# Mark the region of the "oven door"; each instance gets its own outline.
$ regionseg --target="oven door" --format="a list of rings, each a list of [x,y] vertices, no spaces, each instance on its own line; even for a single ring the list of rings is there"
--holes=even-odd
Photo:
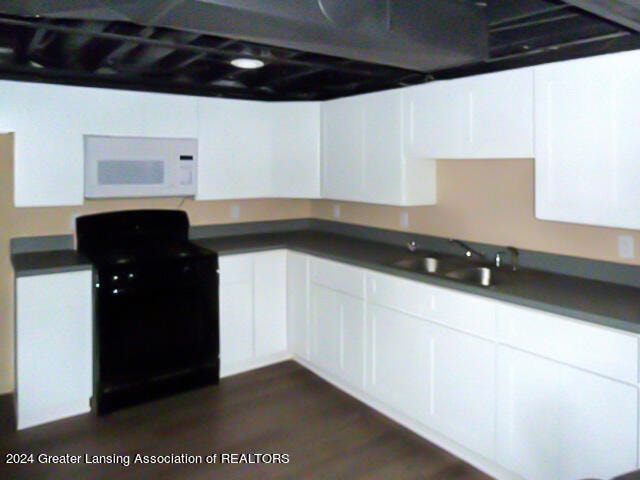
[[[201,385],[217,383],[219,377],[218,278],[215,262],[208,258],[194,260],[169,262],[137,268],[102,269],[97,284],[95,334],[95,378],[94,399],[98,413],[106,413],[121,407]]]

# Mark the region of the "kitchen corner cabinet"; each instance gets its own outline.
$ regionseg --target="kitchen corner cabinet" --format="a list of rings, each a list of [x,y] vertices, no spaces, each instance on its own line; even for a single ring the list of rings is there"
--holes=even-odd
[[[311,362],[332,376],[359,390],[363,389],[364,347],[364,276],[361,269],[325,260],[312,258],[310,265],[310,338],[311,343],[310,358]]]
[[[406,133],[406,151],[409,156],[418,158],[465,159],[530,158],[534,156],[533,143],[533,74],[532,68],[525,68],[452,80],[438,81],[403,89],[403,110]]]
[[[309,301],[309,265],[310,261],[308,255],[287,251],[287,336],[289,349],[293,356],[301,358],[308,361],[310,357],[310,319],[309,314],[310,310]]]
[[[320,102],[276,102],[270,104],[272,131],[270,152],[272,168],[270,197],[298,198],[320,198]]]
[[[22,429],[66,417],[89,412],[92,393],[92,270],[18,277],[15,282],[16,312],[15,338],[16,342],[16,394],[17,428]]]
[[[220,270],[220,338],[221,376],[226,376],[270,363],[287,357],[286,292],[286,253],[283,249],[274,251],[223,256],[219,258]]]
[[[640,148],[640,138],[634,126],[640,124],[640,51],[631,51],[545,65],[535,67],[535,83],[536,217],[541,219],[634,229],[640,229],[640,164],[637,159]]]
[[[271,165],[270,166],[271,129],[269,104],[265,102],[211,98],[198,99],[198,144],[199,156],[197,186],[197,200],[209,200],[268,197],[270,193]]]
[[[322,105],[322,198],[393,205],[433,205],[436,200],[435,160],[407,157],[404,151],[404,132],[402,120],[402,90],[395,90],[326,101]]]
[[[319,138],[319,105],[315,103],[273,103],[256,101],[201,98],[198,102],[198,143],[199,157],[197,187],[197,200],[206,200],[279,197],[304,198],[315,198],[319,196]]]

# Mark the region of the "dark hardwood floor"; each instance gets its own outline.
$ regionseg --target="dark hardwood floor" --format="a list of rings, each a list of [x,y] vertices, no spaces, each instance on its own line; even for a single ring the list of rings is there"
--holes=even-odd
[[[101,418],[85,415],[17,432],[5,421],[0,421],[0,479],[296,479],[402,479],[485,480],[489,477],[353,399],[292,361],[223,379],[219,386],[199,390],[117,412]],[[137,454],[158,459],[164,455],[174,455],[174,460],[182,460],[187,455],[202,459],[202,463],[190,464],[133,463]],[[7,453],[34,454],[34,464],[7,465]],[[79,464],[43,464],[42,459],[76,455],[81,457]],[[246,457],[226,457],[226,460],[256,461],[261,454],[260,463],[222,463],[222,454],[254,454]],[[101,455],[118,462],[114,464],[87,463],[86,454],[90,457]],[[206,464],[207,456],[215,454],[217,463]],[[278,455],[289,463],[273,463]],[[123,458],[131,459],[130,466],[123,464]]]

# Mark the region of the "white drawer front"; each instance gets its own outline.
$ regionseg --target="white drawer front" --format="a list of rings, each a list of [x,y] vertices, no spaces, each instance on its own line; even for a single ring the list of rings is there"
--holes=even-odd
[[[426,317],[432,307],[433,298],[432,289],[425,284],[388,275],[373,273],[367,274],[367,297],[368,301],[379,305],[388,307],[402,312],[421,317]]]
[[[225,256],[219,256],[220,282],[224,284],[236,283],[253,282],[253,265],[254,253],[250,253],[246,254],[242,254]]]
[[[609,328],[589,324],[557,315],[521,307],[506,305],[498,305],[498,337],[501,342],[556,360],[623,381],[634,383],[638,382],[638,339],[636,335],[615,331]]]
[[[319,285],[338,291],[361,298],[364,298],[364,273],[362,269],[355,267],[323,259],[312,258],[311,263],[311,281]]]
[[[433,287],[433,307],[429,318],[444,325],[470,333],[493,339],[496,334],[496,302],[473,295],[462,293],[457,291]]]

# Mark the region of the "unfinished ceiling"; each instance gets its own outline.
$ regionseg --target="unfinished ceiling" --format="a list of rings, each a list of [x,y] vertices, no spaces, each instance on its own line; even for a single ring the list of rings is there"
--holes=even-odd
[[[640,8],[633,1],[571,0],[488,0],[484,2],[456,0],[354,0],[347,2],[340,0],[163,0],[159,1],[71,0],[48,1],[24,0],[0,3],[0,78],[200,95],[267,100],[321,100],[421,83],[440,78],[452,78],[610,52],[640,48]],[[261,59],[265,66],[255,69],[239,69],[229,63],[236,58]]]

